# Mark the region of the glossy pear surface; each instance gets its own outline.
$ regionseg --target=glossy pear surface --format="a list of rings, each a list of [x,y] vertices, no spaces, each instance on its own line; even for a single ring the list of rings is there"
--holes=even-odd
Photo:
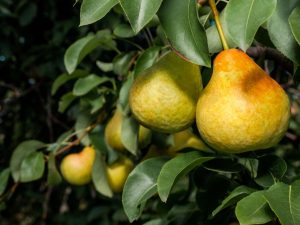
[[[66,156],[64,158],[62,161],[60,168],[62,175],[66,181],[67,181],[72,184],[77,185],[83,185],[89,183],[91,180],[92,169],[96,154],[95,149],[91,147],[85,147],[81,152],[77,153],[73,153]]]
[[[275,81],[248,56],[240,50],[233,49],[223,51],[215,58],[212,77],[207,86],[202,92],[197,103],[196,120],[198,129],[203,139],[211,146],[217,150],[232,153],[237,153],[269,148],[277,144],[284,135],[288,127],[290,114],[290,106],[288,97],[279,84]]]
[[[173,133],[184,129],[190,126],[193,122],[195,118],[195,113],[197,101],[202,85],[199,67],[182,59],[174,53],[170,52],[164,56],[155,64],[141,73],[137,78],[133,84],[130,91],[129,101],[132,112],[137,120],[142,124],[147,127],[160,132]]]
[[[107,167],[107,176],[108,182],[111,188],[114,193],[118,193],[122,191],[126,180],[129,174],[132,170],[133,168],[133,164],[131,160],[127,158],[123,157],[117,161]]]
[[[114,149],[118,151],[124,151],[125,147],[122,142],[121,137],[122,127],[123,117],[122,113],[118,108],[108,123],[105,129],[105,139],[108,145],[110,146]],[[148,129],[142,126],[140,126],[139,131],[139,135],[138,137],[139,143],[138,143],[140,148],[143,148],[148,142],[151,137],[151,131]]]

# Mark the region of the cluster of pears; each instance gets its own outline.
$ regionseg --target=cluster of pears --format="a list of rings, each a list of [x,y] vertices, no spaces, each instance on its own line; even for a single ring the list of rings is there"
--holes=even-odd
[[[155,64],[138,75],[130,91],[129,101],[132,112],[136,119],[144,126],[157,131],[169,133],[173,133],[184,130],[194,122],[195,118],[200,135],[209,146],[219,151],[231,153],[238,153],[268,148],[277,144],[285,133],[288,127],[290,112],[289,100],[283,89],[245,53],[236,49],[228,49],[218,54],[214,62],[213,75],[203,91],[199,67],[182,59],[173,52],[169,52]]]
[[[92,146],[88,146],[83,148],[83,150],[78,153],[71,153],[64,157],[60,166],[61,173],[65,180],[71,184],[76,185],[83,185],[87,184],[91,181],[92,177],[92,173],[94,161],[96,156],[96,151]],[[109,183],[110,187],[114,193],[118,193],[122,191],[125,182],[127,177],[133,168],[134,166],[132,162],[128,157],[122,156],[116,161],[106,167],[106,171],[108,183]]]

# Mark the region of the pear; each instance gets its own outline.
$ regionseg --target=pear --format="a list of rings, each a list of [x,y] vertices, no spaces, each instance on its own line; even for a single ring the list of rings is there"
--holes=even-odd
[[[198,66],[182,59],[173,52],[169,52],[164,56],[155,64],[141,73],[134,82],[130,90],[129,101],[130,107],[135,118],[144,126],[159,132],[172,133],[183,130],[190,126],[194,122],[197,101],[202,85],[200,71]]]
[[[275,81],[248,56],[243,52],[236,49],[229,49],[219,53],[214,62],[213,74],[208,84],[200,95],[197,105],[196,116],[197,127],[203,139],[212,147],[219,151],[231,153],[238,153],[269,148],[277,144],[284,135],[288,127],[290,114],[290,105],[288,97],[279,84]]]
[[[67,181],[71,184],[78,185],[83,185],[89,183],[91,180],[92,173],[92,169],[96,154],[95,149],[92,147],[85,147],[81,152],[77,153],[73,153],[68,155],[64,157],[60,166],[60,168],[62,175],[66,181]]]
[[[124,151],[125,147],[122,142],[121,137],[121,133],[122,127],[123,117],[122,113],[120,109],[117,109],[113,116],[109,121],[105,129],[105,139],[107,144],[114,149],[118,151]],[[140,125],[139,129],[138,140],[138,144],[140,148],[146,147],[144,146],[148,144],[148,143],[151,137],[151,131],[148,129]]]
[[[107,167],[107,176],[108,182],[111,188],[114,193],[120,193],[123,189],[123,187],[127,178],[129,174],[132,170],[134,166],[133,162],[128,158],[124,157],[121,157],[115,162]]]

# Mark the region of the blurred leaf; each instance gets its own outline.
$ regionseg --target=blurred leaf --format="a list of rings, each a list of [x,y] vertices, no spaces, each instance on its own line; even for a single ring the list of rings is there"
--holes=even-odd
[[[128,73],[129,69],[133,62],[132,63],[132,59],[135,54],[135,52],[130,52],[128,53],[123,53],[117,56],[113,59],[113,70],[115,74],[122,76],[126,75]]]
[[[102,1],[96,0],[83,0],[80,11],[80,26],[87,25],[95,22],[103,18],[118,2],[118,0],[100,0]]]
[[[86,128],[90,125],[91,121],[91,118],[89,113],[85,111],[81,111],[77,117],[75,125],[75,130],[77,138],[81,139],[81,143],[85,146],[86,146],[90,145],[90,141],[88,135],[86,135]]]
[[[66,69],[69,74],[73,72],[76,68],[78,64],[82,61],[83,58],[96,48],[100,46],[104,49],[109,50],[115,50],[116,48],[116,43],[111,39],[113,38],[110,31],[108,30],[101,30],[94,34],[90,34],[83,38],[79,39],[70,46],[68,48],[65,53],[64,58],[64,62]]]
[[[145,0],[119,0],[119,2],[123,9],[125,13],[125,14],[129,21],[134,32],[137,33],[149,22],[150,22],[158,10],[162,2],[162,0],[151,0],[153,1]]]
[[[139,57],[136,62],[135,69],[134,67],[134,72],[135,76],[138,75],[144,70],[150,67],[154,64],[157,59],[158,55],[159,55],[160,47],[154,46],[156,47],[151,47],[144,51]]]
[[[45,144],[42,142],[35,140],[27,140],[29,141],[25,141],[19,144],[14,151],[10,160],[10,168],[12,176],[15,182],[21,181],[20,180],[21,167],[23,160],[24,162],[25,158],[38,149],[45,147]]]
[[[288,18],[291,13],[295,7],[299,4],[299,0],[277,0],[277,6],[275,11],[271,17],[268,22],[268,30],[271,40],[278,50],[282,52],[286,56],[294,62],[299,65],[300,63],[300,46],[296,41],[293,35],[288,22]]]
[[[162,219],[153,219],[149,221],[148,221],[142,225],[166,225],[165,221]]]
[[[68,81],[74,79],[84,76],[88,75],[88,72],[84,70],[78,70],[80,69],[76,70],[72,73],[70,74],[64,73],[55,79],[55,80],[52,86],[51,93],[53,96],[61,86]]]
[[[96,112],[101,109],[104,105],[106,101],[105,97],[102,95],[100,96],[99,96],[96,98],[89,101],[89,102],[92,107],[91,112],[92,114]]]
[[[61,98],[59,102],[59,106],[58,111],[62,113],[68,108],[73,101],[77,98],[73,93],[74,92],[69,92],[65,94],[61,97]]]
[[[146,160],[137,165],[134,169],[129,175],[127,179],[123,190],[122,201],[125,212],[130,222],[132,222],[140,217],[141,214],[148,199],[157,193],[157,178],[162,167],[166,160],[162,158],[152,158],[147,160]]]
[[[300,194],[299,196],[300,190],[300,180],[298,180],[293,183],[289,185],[282,183],[277,183],[268,190],[263,193],[263,194],[271,208],[278,218],[282,225],[296,225],[300,224]]]
[[[137,155],[138,145],[138,139],[139,127],[139,123],[132,117],[124,117],[123,119],[121,131],[121,140],[126,149],[132,153],[132,154]]]
[[[259,0],[246,0],[242,1],[238,0],[230,0],[226,7],[225,19],[228,26],[228,31],[232,38],[238,45],[243,51],[246,51],[248,47],[252,44],[256,33],[259,27],[271,16],[274,11],[276,7],[276,0],[263,1]]]
[[[184,153],[180,154],[176,157],[168,161],[163,167],[159,175],[157,183],[158,187],[158,193],[160,197],[163,202],[166,202],[172,188],[178,179],[183,176],[187,174],[196,167],[207,161],[208,161],[214,158],[212,157],[203,157],[203,155],[197,151],[193,151],[193,152]]]
[[[105,82],[111,81],[111,79],[106,77],[101,77],[94,74],[91,74],[83,78],[78,79],[74,85],[73,92],[74,95],[77,96],[81,96],[86,94],[93,89],[99,85]]]
[[[97,59],[96,64],[98,67],[100,69],[105,72],[109,72],[113,70],[113,64],[111,62],[107,63],[108,62],[102,62],[98,60]]]
[[[23,182],[30,182],[38,179],[42,177],[44,172],[45,165],[44,156],[42,152],[31,152],[31,153],[27,155],[24,159],[21,164],[20,173],[20,181]]]
[[[50,186],[54,186],[58,185],[61,181],[62,179],[59,172],[58,171],[56,165],[55,155],[52,153],[50,153],[48,160],[48,167],[47,184]]]
[[[30,3],[26,5],[22,11],[19,16],[19,22],[21,26],[26,26],[30,24],[36,16],[38,10],[37,5],[31,2],[28,2]]]
[[[105,161],[103,157],[99,151],[96,151],[96,157],[93,165],[92,176],[92,180],[96,190],[101,194],[108,197],[112,197],[113,195],[112,191],[108,183],[107,178],[106,165]]]
[[[250,194],[256,190],[246,186],[240,186],[236,188],[222,201],[222,202],[212,213],[213,217],[214,216],[222,210],[230,206],[234,205],[240,200],[246,196]]]
[[[295,8],[292,12],[289,17],[289,21],[290,27],[295,38],[299,45],[300,45],[300,21],[299,23],[300,19],[300,6],[299,6]]]
[[[210,58],[208,50],[207,40],[205,31],[201,24],[199,23],[197,15],[196,2],[193,0],[188,0],[184,1],[180,0],[164,0],[158,14],[161,23],[166,35],[170,41],[172,46],[175,50],[179,52],[193,63],[205,66],[210,68]]]
[[[263,187],[269,187],[274,184],[283,177],[287,170],[287,166],[285,161],[277,156],[273,155],[269,155],[262,157],[259,161],[259,166],[258,175],[256,179],[255,178],[255,182]]]
[[[235,211],[236,216],[240,224],[250,225],[251,224],[264,224],[270,221],[274,218],[274,216],[271,210],[268,205],[267,201],[264,197],[264,191],[257,191],[249,195],[238,202]]]
[[[122,38],[126,38],[133,37],[135,34],[131,27],[129,26],[131,25],[125,24],[118,24],[114,30],[113,33],[117,36]]]
[[[0,197],[3,194],[7,186],[8,181],[10,173],[10,169],[8,168],[5,169],[0,172]]]
[[[119,102],[121,106],[123,111],[126,111],[126,107],[128,106],[129,94],[129,92],[134,80],[134,77],[132,73],[131,72],[128,76],[127,80],[124,82],[120,90],[119,97]]]

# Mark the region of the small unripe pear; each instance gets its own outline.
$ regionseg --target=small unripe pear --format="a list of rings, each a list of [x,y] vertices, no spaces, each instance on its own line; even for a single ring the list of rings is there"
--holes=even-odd
[[[85,147],[81,152],[77,153],[73,153],[68,155],[64,157],[60,166],[61,173],[65,180],[71,184],[78,185],[83,185],[88,183],[91,181],[92,169],[96,154],[95,149],[92,147]]]
[[[122,192],[125,182],[129,174],[132,170],[134,166],[133,162],[129,159],[125,157],[121,157],[120,159],[107,167],[107,176],[108,182],[111,188],[114,193],[118,193]]]
[[[114,149],[118,151],[123,151],[125,150],[125,146],[122,142],[121,137],[122,127],[123,117],[122,113],[120,109],[117,109],[113,116],[109,121],[105,129],[105,139],[107,144]],[[151,137],[151,131],[148,129],[140,125],[139,129],[138,140],[138,144],[140,148],[143,148],[148,142]]]

